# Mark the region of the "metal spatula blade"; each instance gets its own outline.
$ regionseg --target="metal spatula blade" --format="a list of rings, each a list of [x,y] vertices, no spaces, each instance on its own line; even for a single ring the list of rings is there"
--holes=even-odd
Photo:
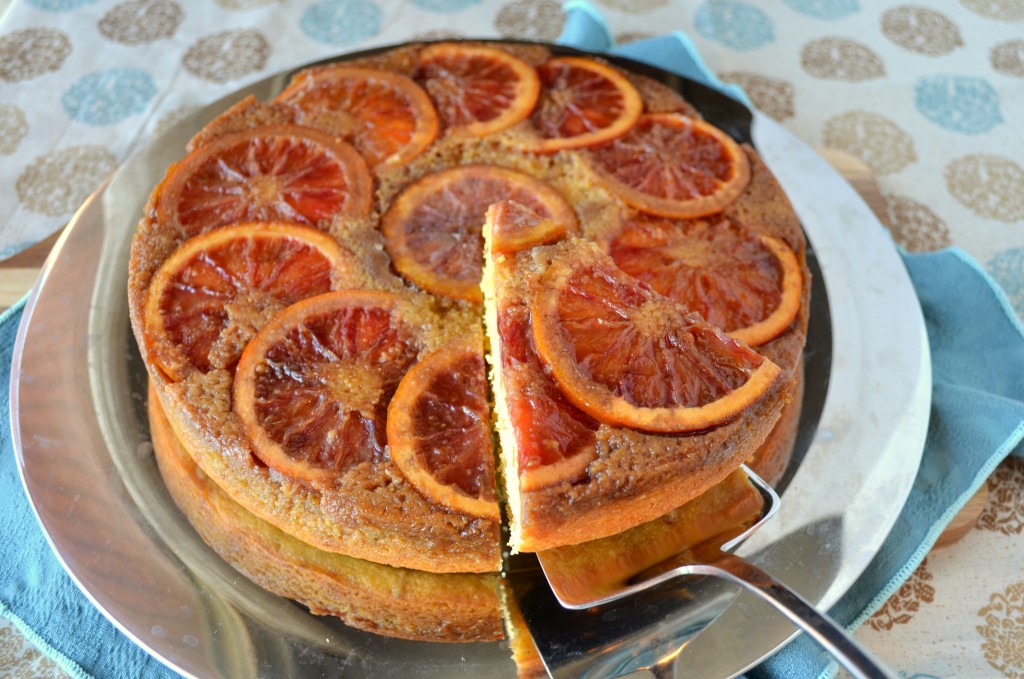
[[[777,511],[781,499],[772,488],[744,464],[739,472],[725,481],[730,487],[723,502],[739,509],[715,521],[715,517],[707,517],[701,529],[674,533],[660,553],[652,551],[650,534],[630,541],[627,534],[577,546],[540,552],[537,557],[554,595],[564,608],[579,610],[604,605],[632,595],[678,577],[677,567],[717,557],[720,552],[731,552],[769,520]],[[699,511],[706,512],[727,509],[708,501],[699,506]],[[594,566],[615,563],[616,568]],[[667,527],[659,527],[661,533],[667,532]],[[681,519],[692,521],[692,515]],[[642,550],[650,553],[638,555]]]
[[[507,575],[513,595],[548,671],[555,677],[615,677],[646,669],[657,675],[667,674],[675,657],[684,649],[686,642],[717,618],[739,593],[736,583],[766,600],[819,642],[855,677],[888,677],[893,675],[839,627],[800,596],[756,566],[729,552],[771,518],[779,507],[780,499],[768,484],[744,466],[743,470],[764,501],[758,517],[734,535],[712,537],[650,565],[630,554],[615,554],[616,549],[637,550],[637,541],[613,542],[598,548],[599,557],[578,558],[578,554],[554,551],[537,554],[542,570],[529,554],[515,558]],[[623,572],[617,565],[636,561],[638,568],[632,572]],[[604,568],[607,563],[616,563],[616,568]]]

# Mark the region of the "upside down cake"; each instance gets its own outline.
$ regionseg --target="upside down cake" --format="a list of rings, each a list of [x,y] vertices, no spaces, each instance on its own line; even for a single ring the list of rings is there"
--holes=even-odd
[[[233,502],[237,523],[277,532],[311,552],[434,574],[494,573],[500,568],[502,507],[507,508],[512,550],[539,551],[592,541],[656,520],[716,486],[748,459],[777,476],[795,431],[810,287],[802,231],[786,197],[757,153],[704,121],[693,107],[667,86],[594,57],[556,55],[541,45],[466,42],[413,45],[301,70],[269,103],[245,98],[202,128],[151,194],[132,244],[128,289],[132,326],[149,374],[162,448],[181,447],[191,461],[160,453],[177,501]],[[185,493],[188,464],[201,472],[203,483]],[[232,541],[210,528],[199,531],[209,542]]]

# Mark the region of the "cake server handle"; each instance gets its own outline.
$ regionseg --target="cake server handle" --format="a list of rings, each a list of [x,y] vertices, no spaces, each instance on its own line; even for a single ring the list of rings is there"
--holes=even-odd
[[[832,655],[853,677],[867,679],[887,679],[896,676],[889,670],[863,646],[828,616],[818,610],[797,593],[754,564],[740,557],[727,553],[709,564],[688,564],[684,569],[689,573],[720,577],[740,585],[777,609]]]

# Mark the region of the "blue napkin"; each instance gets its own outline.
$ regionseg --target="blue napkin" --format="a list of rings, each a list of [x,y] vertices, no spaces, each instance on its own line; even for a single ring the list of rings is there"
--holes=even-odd
[[[1005,297],[992,280],[961,251],[950,250],[924,255],[903,255],[924,310],[932,353],[934,385],[931,423],[923,463],[907,504],[883,549],[844,599],[829,613],[852,630],[878,609],[915,569],[948,522],[1005,456],[1011,453],[1024,435],[1024,386],[1019,372],[1006,370],[1006,366],[1024,365],[1024,333]],[[61,567],[42,534],[20,483],[11,441],[8,390],[0,390],[0,558],[0,612],[71,676],[108,678],[177,676],[136,646],[97,611]],[[573,0],[566,4],[567,20],[561,43],[596,51],[607,50],[702,81],[746,102],[742,89],[720,83],[704,66],[690,40],[680,32],[612,49],[611,35],[601,16],[587,3]],[[834,674],[835,668],[813,643],[801,638],[750,674],[754,677],[811,677]],[[24,302],[0,315],[0,386],[9,383],[13,344]]]
[[[77,678],[97,677],[115,679],[130,677],[149,679],[178,676],[138,647],[111,624],[78,589],[54,555],[42,532],[24,491],[17,468],[11,436],[9,390],[13,346],[25,303],[25,299],[0,315],[0,386],[0,444],[0,590],[0,612],[40,650],[70,675]]]
[[[931,417],[922,463],[907,502],[883,548],[847,594],[828,613],[852,632],[877,611],[916,569],[944,529],[995,468],[1009,454],[1024,455],[1024,447],[1018,446],[1024,436],[1024,372],[1007,366],[1024,366],[1024,329],[999,286],[963,251],[951,249],[929,254],[901,254],[922,305],[931,351],[933,382]],[[570,46],[624,56],[700,81],[749,105],[749,101],[740,88],[722,83],[703,63],[690,38],[679,32],[615,47],[602,16],[584,0],[570,0],[563,5],[569,16],[559,42]],[[834,676],[838,666],[813,642],[802,636],[749,674],[750,678]]]

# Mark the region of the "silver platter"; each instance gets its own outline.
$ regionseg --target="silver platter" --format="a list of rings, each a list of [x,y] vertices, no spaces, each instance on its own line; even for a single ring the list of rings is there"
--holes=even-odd
[[[196,113],[144,147],[80,208],[50,257],[25,309],[15,349],[11,387],[11,413],[15,448],[26,491],[54,551],[81,590],[126,635],[166,665],[189,677],[453,676],[515,677],[506,643],[448,644],[394,640],[355,630],[268,593],[238,575],[200,540],[166,493],[153,459],[145,410],[146,377],[129,325],[126,293],[129,244],[147,196],[196,131],[232,103],[250,94],[266,101],[279,91],[289,76],[285,72],[237,92]],[[752,127],[753,142],[786,189],[804,225],[820,271],[819,288],[827,292],[824,334],[830,338],[830,359],[817,391],[809,388],[804,410],[821,415],[803,429],[802,457],[787,481],[780,513],[742,548],[744,553],[824,609],[846,593],[881,546],[907,498],[920,461],[929,413],[931,378],[925,327],[913,288],[889,236],[857,194],[829,165],[776,123],[756,113]],[[793,628],[769,609],[742,595],[722,616],[689,642],[676,663],[683,676],[731,677],[761,661],[793,636]]]

